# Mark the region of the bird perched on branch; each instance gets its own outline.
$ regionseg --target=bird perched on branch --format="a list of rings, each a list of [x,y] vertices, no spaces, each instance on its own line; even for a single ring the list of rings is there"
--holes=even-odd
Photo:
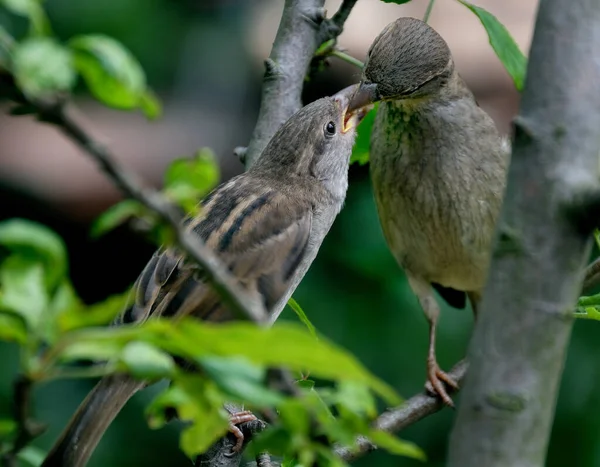
[[[473,95],[457,72],[448,46],[441,36],[424,22],[413,18],[400,18],[386,27],[375,40],[369,50],[362,81],[349,107],[353,109],[380,101],[371,137],[370,168],[379,219],[389,248],[406,274],[411,288],[418,298],[429,324],[429,348],[427,360],[427,377],[433,391],[448,405],[454,405],[442,382],[453,388],[458,385],[438,366],[435,349],[436,328],[439,315],[439,307],[433,292],[435,288],[451,306],[464,309],[468,295],[475,317],[486,279],[494,230],[501,206],[510,151],[508,142],[501,137],[491,118],[478,105]]]
[[[277,303],[295,285],[290,282],[302,261],[312,261],[344,202],[348,183],[348,165],[355,137],[355,127],[360,117],[346,113],[349,97],[342,92],[335,96],[318,100],[298,111],[276,133],[255,165],[247,172],[218,187],[202,201],[201,217],[187,219],[183,227],[199,236],[216,254],[251,297],[262,301],[266,310],[271,311]],[[121,315],[120,321],[126,323],[140,323],[151,317],[162,317],[190,315],[202,320],[225,321],[233,318],[220,296],[201,279],[201,271],[188,263],[175,248],[160,249],[151,259],[135,283],[135,303]],[[129,398],[147,384],[126,375],[119,374],[104,377],[82,403],[43,463],[44,467],[83,467],[105,431]]]

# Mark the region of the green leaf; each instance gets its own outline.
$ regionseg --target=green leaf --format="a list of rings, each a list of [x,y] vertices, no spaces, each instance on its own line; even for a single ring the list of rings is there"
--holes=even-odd
[[[468,8],[477,16],[484,27],[488,35],[490,44],[503,65],[513,80],[517,90],[522,91],[525,80],[527,65],[527,59],[520,50],[518,46],[506,28],[499,22],[497,18],[482,8],[474,5],[463,0],[457,0]]]
[[[34,35],[47,35],[51,33],[50,25],[47,17],[42,7],[40,0],[0,0],[0,4],[13,13],[20,16],[28,18],[30,22],[30,33]]]
[[[12,69],[17,85],[25,95],[32,99],[39,99],[53,97],[58,93],[69,92],[75,83],[76,76],[70,51],[53,39],[42,37],[33,37],[16,44],[12,50]]]
[[[217,357],[205,357],[198,360],[205,372],[223,391],[229,395],[260,407],[279,404],[283,401],[283,397],[276,392],[269,389],[265,386],[265,376],[266,372],[264,367],[260,367],[253,364],[244,358],[234,357],[221,358]]]
[[[375,401],[366,385],[352,381],[341,381],[338,385],[338,390],[335,394],[335,401],[339,406],[356,414],[363,415],[373,419],[377,414]]]
[[[145,212],[144,206],[136,200],[127,199],[112,206],[100,215],[93,223],[91,227],[90,233],[92,237],[97,238],[120,225],[133,217],[142,216]]]
[[[36,259],[43,262],[46,281],[47,286],[51,289],[57,286],[60,281],[67,275],[67,255],[65,246],[61,238],[51,230],[40,224],[22,219],[11,219],[0,223],[0,244],[12,252],[27,258]]]
[[[372,429],[367,436],[379,447],[384,449],[393,454],[408,457],[422,461],[426,461],[426,455],[420,448],[413,443],[402,440],[385,431]]]
[[[152,428],[161,427],[166,422],[165,414],[166,410],[176,410],[180,420],[186,422],[192,422],[192,425],[185,429],[181,435],[180,444],[183,451],[191,458],[205,451],[218,439],[228,431],[228,419],[223,406],[225,400],[220,395],[213,382],[198,375],[179,375],[174,381],[172,386],[162,393],[151,403],[146,412],[149,419],[149,423]]]
[[[165,173],[164,190],[166,196],[178,203],[188,212],[193,211],[201,199],[213,189],[217,185],[220,175],[219,167],[213,152],[207,148],[203,148],[196,153],[195,157],[191,158],[182,158],[175,160],[170,164]]]
[[[19,316],[11,314],[0,312],[0,340],[13,341],[23,344],[27,341],[27,330],[23,318]],[[2,436],[1,429],[2,429],[0,424],[0,439]]]
[[[369,162],[370,144],[370,140],[373,126],[378,106],[378,104],[375,104],[374,108],[370,110],[357,127],[357,138],[351,156],[350,163],[358,163],[359,165],[363,165]]]
[[[10,311],[19,315],[25,320],[29,329],[37,330],[41,319],[48,306],[49,299],[45,286],[43,269],[40,263],[16,255],[12,255],[0,264],[0,284],[1,288],[0,303],[0,310]]]
[[[0,419],[0,439],[6,439],[16,432],[17,424],[15,420],[9,419]]]
[[[140,64],[130,52],[119,42],[107,36],[99,35],[79,35],[69,41],[69,45],[73,50],[76,68],[82,76],[91,92],[97,99],[106,105],[115,108],[128,110],[140,108],[145,112],[149,118],[153,118],[159,113],[157,100],[152,97],[147,88],[145,74]]]
[[[148,119],[153,120],[157,119],[161,115],[162,109],[161,104],[159,100],[155,94],[151,90],[146,90],[146,92],[142,94],[140,102],[140,107],[142,111]]]
[[[175,363],[171,356],[151,345],[143,342],[131,342],[124,348],[119,360],[132,375],[139,379],[158,379],[167,377],[172,375],[175,369]]]
[[[316,339],[318,339],[316,332],[316,329],[307,316],[299,304],[292,298],[290,298],[287,303],[292,309],[296,314],[300,320],[307,328],[310,334]]]
[[[45,458],[47,453],[39,448],[29,445],[20,450],[17,456],[18,458],[33,467],[37,467],[41,465]]]
[[[154,320],[144,324],[146,330],[154,328],[164,349],[172,353],[197,356],[208,355],[231,356],[242,355],[260,366],[284,366],[297,371],[309,370],[313,376],[335,380],[353,380],[366,383],[389,403],[396,405],[402,401],[391,387],[373,375],[358,362],[354,356],[320,336],[316,341],[306,330],[291,323],[281,323],[267,329],[248,323],[229,323],[225,324],[201,323],[191,318],[185,318],[170,326],[162,320]]]
[[[119,313],[123,312],[133,299],[133,295],[129,289],[123,293],[111,296],[102,301],[87,307],[77,306],[74,301],[71,306],[65,307],[62,312],[58,314],[58,321],[61,332],[65,332],[80,328],[105,325],[111,322]]]
[[[130,342],[136,339],[140,334],[140,326],[123,326],[106,328],[88,328],[75,331],[65,334],[63,340],[58,342],[55,347],[57,349],[57,358],[62,361],[85,360],[113,360],[118,358],[125,346]]]

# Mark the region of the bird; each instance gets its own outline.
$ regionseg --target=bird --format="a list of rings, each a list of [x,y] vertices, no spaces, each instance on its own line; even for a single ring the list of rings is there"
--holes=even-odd
[[[295,285],[293,276],[301,264],[314,260],[322,241],[343,205],[348,185],[348,167],[360,114],[346,114],[349,97],[342,91],[334,96],[322,98],[302,108],[289,118],[274,135],[255,164],[246,172],[220,185],[202,200],[199,216],[185,218],[182,227],[200,238],[217,256],[251,298],[261,301],[268,313],[273,311],[278,301]],[[223,322],[235,318],[217,293],[202,278],[202,271],[185,259],[185,255],[175,247],[161,247],[153,255],[134,284],[134,303],[123,311],[112,325],[143,323],[150,318],[192,316],[200,320]],[[112,374],[101,379],[81,404],[43,462],[42,467],[81,467],[85,465],[105,431],[127,401],[148,384],[125,374]],[[232,422],[248,421],[247,412],[232,415]],[[233,428],[238,437],[237,449],[241,448],[240,431]]]
[[[372,43],[368,51],[360,83],[350,103],[350,111],[379,102],[370,140],[370,173],[379,220],[388,247],[406,275],[410,287],[418,299],[429,326],[429,344],[427,358],[427,390],[438,395],[449,407],[454,405],[444,384],[458,390],[458,383],[438,366],[436,354],[436,332],[440,311],[434,290],[452,307],[465,309],[468,297],[476,320],[491,258],[491,247],[504,193],[510,154],[510,142],[498,130],[493,120],[481,107],[457,71],[448,45],[433,28],[417,18],[402,17],[387,25]]]

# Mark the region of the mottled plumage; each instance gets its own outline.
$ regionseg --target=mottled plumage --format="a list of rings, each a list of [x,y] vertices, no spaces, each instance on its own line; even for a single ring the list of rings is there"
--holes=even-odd
[[[435,355],[435,330],[440,309],[433,295],[432,286],[453,306],[465,307],[467,294],[475,312],[485,283],[490,259],[490,250],[496,221],[500,211],[509,156],[509,144],[499,134],[492,120],[477,104],[472,94],[456,71],[448,46],[438,33],[421,21],[413,18],[400,18],[385,28],[370,47],[361,85],[351,108],[381,100],[374,125],[371,141],[370,167],[378,213],[386,240],[397,261],[404,269],[430,324],[430,347],[428,359],[428,378],[434,389],[449,405],[453,404],[440,381],[456,385],[438,366]]]
[[[201,215],[184,221],[185,228],[194,232],[212,249],[251,296],[261,300],[268,312],[274,310],[279,302],[287,299],[314,258],[324,237],[342,206],[347,188],[347,171],[358,117],[346,118],[348,99],[343,93],[330,98],[321,99],[303,108],[290,118],[275,135],[256,164],[247,172],[221,185],[202,201]],[[176,317],[191,315],[199,319],[221,322],[232,319],[232,315],[212,288],[203,281],[202,272],[195,264],[189,262],[173,247],[155,252],[135,284],[135,301],[132,307],[124,312],[116,323],[139,323],[151,317],[162,316]],[[130,397],[146,384],[124,375],[116,375],[103,378],[82,404],[44,462],[45,467],[80,467],[84,465],[106,429]]]

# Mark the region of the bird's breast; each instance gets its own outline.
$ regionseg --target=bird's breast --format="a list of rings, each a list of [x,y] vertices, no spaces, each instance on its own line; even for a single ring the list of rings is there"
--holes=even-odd
[[[489,250],[503,190],[505,165],[500,149],[501,140],[490,117],[469,129],[470,119],[481,119],[481,115],[465,116],[468,111],[478,112],[464,105],[454,109],[442,109],[441,115],[431,111],[412,113],[399,106],[384,102],[380,107],[373,130],[370,159],[374,194],[383,231],[387,241],[398,262],[407,270],[428,280],[461,290],[477,290],[483,286],[489,260]],[[487,137],[487,147],[482,142]]]

